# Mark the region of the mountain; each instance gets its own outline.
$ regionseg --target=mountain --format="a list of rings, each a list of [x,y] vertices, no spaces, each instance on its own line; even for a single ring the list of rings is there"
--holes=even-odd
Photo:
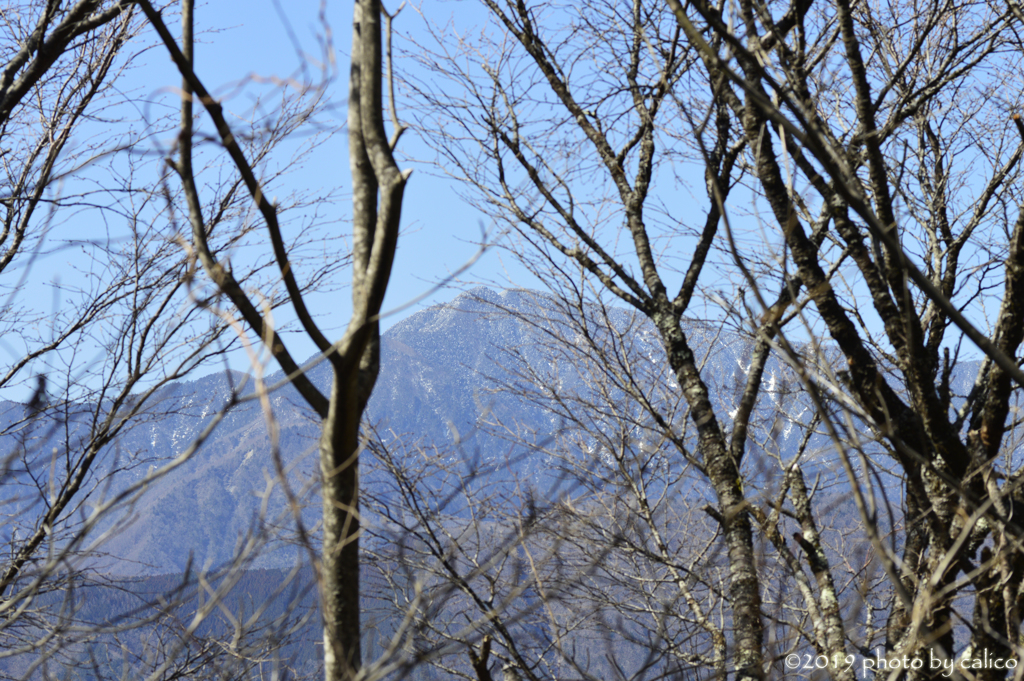
[[[400,447],[410,457],[420,448],[445,451],[459,475],[485,476],[493,488],[571,491],[550,451],[552,443],[587,451],[599,462],[618,429],[650,449],[667,448],[641,410],[626,397],[630,389],[593,361],[593,346],[607,349],[607,364],[618,362],[637,376],[645,395],[671,417],[681,433],[688,424],[686,407],[674,378],[666,369],[660,342],[650,323],[623,309],[588,309],[582,324],[567,323],[574,310],[562,308],[544,294],[522,290],[498,292],[479,287],[446,304],[418,312],[395,325],[382,336],[381,371],[366,417],[382,447]],[[265,414],[256,400],[235,406],[191,459],[149,486],[144,496],[101,529],[109,531],[97,569],[124,574],[155,574],[182,571],[192,555],[196,567],[222,565],[253,537],[281,550],[263,552],[246,563],[251,567],[274,568],[292,564],[295,550],[288,544],[293,512],[277,479]],[[186,451],[245,377],[237,374],[216,374],[167,386],[106,452],[98,471],[119,469],[109,485],[94,478],[91,504],[110,497],[142,479],[150,469]],[[315,489],[317,422],[294,389],[287,385],[270,395],[283,467],[289,468],[289,481],[306,528],[315,528],[320,511]],[[719,415],[732,416],[749,367],[750,341],[722,328],[689,321],[686,332],[695,355],[705,363],[704,375]],[[753,421],[783,459],[795,453],[802,431],[793,425],[808,418],[811,410],[794,372],[776,357],[766,367],[763,395]],[[22,449],[45,453],[87,431],[83,416],[65,416],[66,429],[29,428],[0,442],[0,453],[10,461]],[[8,477],[30,491],[18,496],[7,483],[9,516],[31,517],[40,500],[25,469],[9,466]],[[599,401],[622,405],[623,411],[595,411],[587,429],[566,425]],[[954,394],[966,394],[978,365],[959,366],[953,380]],[[0,403],[0,425],[9,426],[26,415],[23,404]],[[828,461],[829,441],[819,436],[808,449],[807,462]],[[323,361],[308,372],[313,382],[326,392],[330,382],[329,366]],[[364,475],[364,486],[385,485],[371,465]],[[265,380],[271,386],[283,377],[278,372]],[[765,454],[752,444],[751,461]],[[8,524],[1,539],[6,541],[16,525]]]
[[[97,568],[124,574],[156,574],[183,570],[192,555],[196,567],[220,565],[231,558],[238,544],[260,528],[261,495],[268,495],[265,516],[272,526],[288,526],[289,507],[279,485],[267,484],[276,477],[266,419],[258,401],[235,405],[191,459],[147,487],[145,494],[101,530],[114,530],[101,548],[107,556]],[[477,373],[492,365],[490,357],[502,344],[522,342],[522,332],[513,321],[486,315],[470,293],[449,305],[419,312],[393,326],[382,338],[381,372],[367,417],[389,441],[411,433],[422,443],[451,443],[457,432],[471,437],[483,403],[520,419],[537,419],[537,410],[518,409],[513,398],[486,393],[486,383]],[[165,386],[102,455],[84,489],[89,490],[88,510],[142,480],[149,472],[184,452],[227,402],[232,390],[244,382],[243,375],[221,373]],[[87,435],[93,406],[70,405],[49,420],[29,419],[24,404],[0,402],[0,427],[9,434],[0,440],[0,456],[7,462],[4,505],[12,521],[0,528],[0,541],[7,542],[18,529],[18,521],[37,518],[47,488],[35,469],[48,470],[50,450],[75,452]],[[289,470],[289,480],[300,497],[307,527],[314,527],[319,516],[319,500],[314,493],[318,423],[294,389],[287,385],[270,395],[282,462]],[[291,553],[263,555],[253,563],[258,567],[277,567],[291,563]],[[329,366],[322,362],[309,372],[312,381],[326,392],[330,384]],[[504,445],[492,439],[475,438],[487,457],[497,457]],[[480,290],[485,295],[528,305],[525,293],[495,294]],[[280,381],[281,373],[266,376],[267,386]],[[23,526],[21,537],[33,528]],[[109,478],[102,473],[117,470]]]
[[[514,529],[516,509],[549,508],[564,494],[579,508],[613,499],[622,484],[616,474],[620,449],[632,450],[645,468],[648,498],[668,500],[660,512],[689,511],[714,500],[709,490],[686,465],[637,398],[654,405],[693,452],[693,425],[675,378],[668,372],[658,335],[647,320],[628,310],[595,306],[573,309],[539,292],[477,289],[400,321],[381,337],[381,371],[366,415],[372,443],[361,459],[365,522],[363,594],[367,659],[375,658],[401,624],[403,599],[413,599],[422,575],[402,568],[403,551],[422,550],[403,529],[403,491],[383,464],[390,455],[409,468],[425,504],[467,553],[492,557]],[[95,585],[83,578],[75,618],[117,624],[148,615],[147,605],[171,590],[185,572],[220,568],[239,556],[240,578],[228,600],[242,613],[269,604],[259,625],[293,632],[279,638],[294,669],[317,674],[319,629],[311,572],[290,572],[302,554],[295,541],[295,513],[314,539],[321,510],[316,488],[318,422],[292,387],[285,385],[269,395],[281,464],[287,471],[293,505],[280,485],[264,406],[249,399],[231,409],[194,455],[97,528],[102,544],[77,566],[90,568]],[[141,482],[151,470],[185,453],[236,391],[252,395],[251,380],[238,373],[223,373],[165,386],[105,452],[85,486],[84,505],[55,534],[74,529],[95,506]],[[32,418],[25,404],[0,403],[0,460],[4,465],[3,505],[8,521],[0,527],[0,547],[30,529],[47,497],[47,475],[54,453],[78,451],[96,405],[68,405],[60,419]],[[793,370],[775,356],[767,364],[744,465],[745,494],[777,497],[779,465],[795,457],[813,409]],[[750,369],[751,341],[719,325],[687,320],[684,328],[726,432]],[[849,491],[828,437],[815,435],[800,463],[817,488],[815,504],[833,532],[855,523]],[[599,668],[612,648],[616,665],[640,668],[647,652],[643,628],[612,621],[605,629],[575,631],[570,644],[585,658],[593,652],[596,678],[610,677],[616,670]],[[542,648],[551,644],[547,613],[573,620],[572,600],[547,602],[525,587],[505,609],[524,639]],[[94,660],[120,670],[128,648],[144,649],[160,628],[146,625],[120,635],[123,647],[107,634],[66,647],[69,668]],[[438,578],[429,602],[436,626],[460,630],[475,606]],[[950,383],[954,395],[966,396],[978,370],[978,362],[958,365]],[[501,585],[518,585],[528,563],[513,552],[501,564]],[[672,528],[677,548],[710,540],[698,524]],[[176,615],[186,621],[206,592],[193,580]],[[547,558],[570,569],[588,550],[577,545]],[[314,384],[327,391],[330,367],[322,361],[308,372]],[[0,663],[0,676],[18,677],[30,656]],[[228,621],[217,615],[196,634],[230,632]],[[899,480],[880,472],[873,478],[899,499]],[[627,574],[636,567],[608,555],[601,566]],[[58,610],[58,591],[40,598],[38,604]],[[825,346],[823,364],[841,367],[838,355]],[[601,584],[596,573],[593,588],[622,590],[622,583]],[[427,680],[437,671],[422,667],[411,678]],[[266,376],[267,386],[283,379],[279,373]]]

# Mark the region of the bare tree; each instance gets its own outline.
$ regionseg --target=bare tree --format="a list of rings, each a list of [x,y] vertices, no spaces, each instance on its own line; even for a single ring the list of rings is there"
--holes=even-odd
[[[392,154],[402,130],[392,103],[393,138],[389,141],[384,130],[382,77],[384,66],[381,17],[386,15],[379,2],[362,0],[354,6],[353,44],[349,86],[349,157],[353,180],[352,318],[342,339],[329,342],[307,308],[281,232],[277,206],[271,202],[218,104],[193,70],[193,2],[182,2],[183,39],[179,48],[154,7],[146,0],[139,6],[156,29],[183,77],[179,158],[173,166],[183,185],[192,231],[192,248],[206,276],[236,311],[249,330],[263,342],[321,421],[322,432],[319,449],[323,519],[320,580],[324,626],[325,677],[330,681],[356,678],[360,672],[359,501],[358,463],[361,446],[360,421],[379,372],[379,316],[397,245],[403,190],[411,171],[400,172]],[[211,117],[220,140],[267,228],[278,270],[301,327],[331,365],[333,380],[329,395],[324,395],[304,374],[279,333],[209,246],[209,211],[203,207],[192,168],[193,98],[197,98]]]
[[[863,671],[908,678],[1005,678],[1019,658],[1024,554],[1020,551],[1018,423],[1022,232],[1019,9],[1016,5],[829,2],[682,4],[592,2],[569,8],[485,0],[494,30],[454,44],[447,33],[419,58],[430,74],[410,87],[422,105],[420,122],[472,200],[512,227],[513,247],[550,287],[557,318],[533,318],[545,361],[509,349],[514,378],[497,380],[559,418],[560,430],[518,446],[547,456],[574,485],[551,498],[532,488],[501,496],[438,455],[419,473],[401,453],[377,453],[405,506],[378,506],[407,544],[403,567],[431,575],[422,582],[396,578],[418,646],[405,660],[462,660],[448,670],[485,681],[499,660],[510,678],[708,676],[756,679],[788,673],[848,679]],[[182,2],[183,37],[177,42],[152,3],[139,1],[183,77],[177,144],[161,191],[165,218],[187,213],[190,235],[115,280],[111,301],[132,301],[108,347],[117,359],[99,384],[88,437],[69,447],[59,475],[37,475],[58,460],[24,442],[8,460],[6,473],[48,508],[14,534],[3,608],[20,616],[46,581],[59,578],[94,524],[81,504],[97,459],[140,412],[137,397],[221,351],[214,343],[229,326],[273,357],[322,423],[319,453],[324,515],[320,577],[327,679],[355,679],[409,668],[363,665],[360,647],[359,486],[360,420],[379,372],[379,312],[392,265],[405,181],[392,154],[402,129],[391,101],[392,139],[384,125],[382,24],[391,20],[377,2],[356,3],[349,105],[350,160],[353,177],[353,316],[341,341],[328,340],[305,303],[303,277],[262,171],[264,147],[232,127],[194,65],[191,2]],[[128,6],[47,3],[9,57],[5,141],[33,86],[77,93],[64,105],[39,109],[51,130],[19,150],[5,201],[11,258],[31,257],[33,214],[46,198],[76,111],[86,112],[130,27]],[[267,232],[273,276],[334,376],[329,395],[310,382],[247,277],[225,258],[238,233],[216,228],[237,213]],[[90,301],[10,365],[9,378],[58,346],[73,347],[115,303]],[[194,163],[196,98],[210,116],[219,155],[230,160],[233,179],[210,196]],[[170,349],[198,312],[168,315],[169,305],[188,293],[215,321],[191,350]],[[70,395],[54,404],[56,378],[48,371],[25,409],[27,431],[48,411],[80,412]],[[437,473],[486,524],[454,519],[446,504],[422,504]],[[575,644],[590,636],[630,646],[629,662],[591,663],[597,649]],[[44,79],[80,46],[89,58],[67,71],[74,88]],[[162,674],[194,626],[188,625],[153,669]],[[39,648],[60,631],[51,625],[21,639]],[[290,489],[300,538],[314,547]],[[256,393],[275,431],[263,385]],[[68,370],[64,384],[87,383]],[[67,540],[51,540],[56,522]]]
[[[163,387],[240,343],[266,349],[321,421],[320,484],[324,511],[317,569],[324,628],[324,668],[328,680],[360,677],[359,482],[360,420],[379,371],[379,314],[395,254],[404,184],[410,175],[398,169],[391,154],[403,130],[391,101],[392,139],[386,139],[383,116],[382,74],[385,67],[381,23],[392,20],[377,1],[356,3],[349,95],[349,140],[353,187],[353,312],[347,332],[338,342],[329,341],[317,326],[304,298],[348,253],[309,273],[302,266],[300,243],[282,234],[284,207],[267,196],[274,177],[263,170],[272,148],[317,112],[326,81],[287,101],[278,120],[264,129],[241,130],[228,122],[223,105],[213,97],[193,67],[193,2],[181,2],[182,36],[179,44],[167,29],[160,10],[146,1],[108,5],[85,1],[68,9],[60,3],[38,3],[38,22],[10,44],[10,64],[4,75],[5,143],[18,121],[41,141],[27,144],[21,159],[4,158],[11,175],[4,266],[20,257],[23,264],[46,240],[34,211],[49,200],[53,217],[82,196],[49,198],[61,177],[54,168],[117,155],[118,144],[97,147],[76,158],[61,154],[66,142],[96,110],[93,99],[118,66],[118,51],[140,27],[135,8],[155,30],[183,77],[177,143],[165,165],[173,175],[141,188],[132,173],[122,187],[102,186],[101,192],[129,197],[112,210],[131,224],[129,246],[111,257],[124,257],[121,276],[107,282],[102,294],[77,311],[49,344],[39,341],[8,370],[7,381],[42,356],[66,361],[63,353],[90,346],[101,328],[110,360],[97,372],[70,361],[65,377],[44,371],[24,414],[10,429],[24,432],[21,445],[10,452],[5,470],[11,482],[30,488],[29,503],[44,508],[37,516],[22,508],[23,531],[10,533],[13,557],[2,576],[12,653],[39,651],[26,675],[56,659],[64,664],[82,651],[63,635],[78,625],[71,607],[59,626],[24,617],[34,599],[67,578],[68,594],[77,582],[66,568],[94,548],[88,538],[115,530],[87,508],[97,506],[104,512],[138,501],[147,484],[186,462],[229,410],[257,398],[267,414],[279,487],[284,488],[301,542],[312,552],[315,542],[300,513],[304,490],[293,489],[277,445],[276,422],[255,349],[256,393],[245,398],[240,384],[198,438],[166,466],[127,483],[114,474],[143,464],[109,459],[124,433],[150,413]],[[200,637],[204,621],[225,608],[222,602],[266,537],[259,533],[279,521],[253,530],[215,587],[197,579],[208,595],[190,620],[179,620],[175,608],[190,603],[185,596],[165,602],[159,615],[147,616],[157,635],[145,659],[152,675],[247,673],[273,650],[241,654],[238,641],[261,632],[259,621],[234,619],[231,646]],[[282,302],[253,292],[282,283],[299,323],[333,370],[333,386],[324,394],[305,374],[273,321],[272,310]],[[225,184],[203,184],[192,149],[203,138],[194,99],[209,113],[219,156],[228,159],[233,175]],[[230,263],[231,249],[254,235],[254,225],[266,229],[272,259]],[[48,442],[64,434],[66,470],[40,477],[51,457]],[[187,214],[190,236],[163,238],[166,225],[175,232],[179,213]],[[42,131],[23,104],[34,94],[45,122]],[[126,621],[102,630],[124,642],[133,636]],[[11,328],[25,327],[27,318],[8,305]],[[218,664],[212,657],[227,650],[244,664]],[[14,26],[29,15],[13,11],[3,16]],[[117,329],[110,323],[115,311],[127,321]],[[20,504],[27,495],[14,495],[9,503]],[[268,261],[275,272],[268,282]],[[67,378],[63,393],[57,379]]]
[[[0,384],[7,392],[27,384],[32,391],[26,405],[8,402],[0,419],[4,559],[0,563],[0,669],[15,678],[85,669],[100,679],[130,661],[139,674],[236,673],[273,658],[300,615],[290,609],[271,623],[238,612],[230,627],[209,624],[228,611],[222,603],[281,523],[269,513],[254,523],[221,573],[192,570],[159,592],[150,584],[109,574],[104,542],[131,522],[132,510],[150,487],[188,462],[230,410],[251,399],[252,381],[232,384],[224,402],[187,415],[196,419],[195,440],[166,455],[130,443],[139,430],[174,415],[165,397],[168,387],[237,348],[240,340],[230,316],[212,316],[192,257],[176,230],[177,199],[151,170],[164,162],[160,154],[147,157],[142,149],[167,129],[164,119],[145,120],[145,133],[131,133],[117,79],[143,49],[136,41],[142,25],[134,4],[84,1],[73,5],[51,1],[4,7],[2,102],[3,169],[0,274],[5,282],[0,314],[6,358],[0,371]],[[207,228],[221,227],[208,249],[219,258],[252,234],[243,219],[250,200],[239,179],[206,188],[215,198]],[[254,164],[264,163],[271,151],[309,119],[309,99],[288,101],[272,125],[241,131]],[[266,262],[236,263],[235,277],[240,286],[259,286]],[[318,286],[346,257],[341,254],[311,275],[302,292]],[[125,602],[124,612],[100,611],[94,603]],[[66,255],[73,264],[52,274],[51,260]],[[93,645],[117,650],[109,659],[95,660]],[[105,234],[90,235],[89,220],[108,227]],[[237,219],[240,229],[224,228]],[[279,176],[267,172],[267,184]]]
[[[711,642],[706,658],[686,649],[681,629],[657,645],[697,656],[692,664],[724,678],[759,679],[770,673],[819,673],[846,680],[866,669],[908,678],[1005,678],[1019,656],[1022,555],[1014,515],[1020,492],[1014,409],[1024,379],[1015,359],[1024,331],[1020,309],[1021,167],[1024,127],[1019,118],[1019,26],[1014,5],[879,2],[703,3],[593,2],[570,8],[483,0],[493,20],[488,31],[456,43],[438,28],[437,47],[416,45],[431,76],[409,84],[444,164],[467,185],[467,198],[509,224],[519,253],[574,315],[577,331],[560,342],[586,344],[599,372],[618,387],[592,405],[619,429],[587,428],[610,452],[646,453],[627,444],[633,428],[653,429],[657,452],[666,447],[715,497],[709,508],[724,577],[701,598],[688,598],[686,578],[675,581],[681,601]],[[616,339],[615,324],[586,321],[612,297],[648,320],[625,328],[657,333],[662,377],[683,403],[660,398]],[[836,474],[861,519],[844,537],[869,549],[860,565],[841,552],[825,495],[807,476],[825,437]],[[681,547],[657,539],[658,513],[643,510],[650,496],[619,458],[617,476],[654,552],[644,558],[682,570]],[[721,366],[704,365],[706,329],[691,319],[704,314],[742,351],[734,392],[720,378]],[[784,411],[773,381],[784,376],[803,401]],[[788,653],[824,660],[820,670],[786,667]],[[791,426],[801,433],[791,450],[780,449],[776,430]],[[606,400],[617,395],[640,408],[643,419]],[[557,382],[532,379],[549,401]],[[716,625],[707,614],[712,602],[727,610]],[[641,479],[656,485],[651,468],[640,466]],[[1003,663],[981,669],[982,656]]]

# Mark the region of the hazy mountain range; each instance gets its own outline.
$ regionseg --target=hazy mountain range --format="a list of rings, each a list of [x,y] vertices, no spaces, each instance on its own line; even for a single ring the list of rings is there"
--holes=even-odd
[[[543,487],[554,479],[554,464],[541,450],[521,443],[553,441],[561,432],[560,406],[551,398],[552,390],[581,399],[616,399],[614,382],[593,377],[579,332],[543,294],[520,290],[501,292],[478,288],[445,305],[418,312],[393,326],[382,337],[381,372],[367,414],[383,443],[400,441],[407,447],[449,448],[477,468],[509,471],[517,484],[530,483]],[[270,495],[264,510],[270,526],[291,527],[290,512],[280,486],[270,483],[276,477],[266,420],[258,402],[251,401],[234,408],[190,461],[152,485],[103,545],[105,569],[125,575],[179,572],[192,554],[196,566],[217,566],[230,559],[261,511],[261,495]],[[217,374],[167,387],[106,454],[105,467],[123,467],[110,487],[96,489],[97,498],[113,493],[186,449],[223,404],[240,375]],[[593,312],[609,322],[592,324],[602,344],[632,369],[682,428],[687,416],[673,378],[666,370],[658,337],[651,326],[622,309]],[[320,502],[313,489],[318,424],[292,387],[284,387],[271,395],[282,463],[288,468],[293,492],[306,503],[301,516],[308,527],[316,527]],[[695,322],[687,325],[691,347],[705,363],[704,375],[723,417],[731,416],[749,364],[750,342],[720,328]],[[801,432],[792,426],[809,410],[791,372],[773,358],[767,369],[759,413],[763,428],[781,452],[793,451]],[[292,550],[279,550],[256,559],[254,567],[279,567],[292,563]],[[965,395],[978,368],[972,363],[957,369],[953,392]],[[23,404],[0,403],[0,417],[9,423],[25,415]],[[309,372],[314,383],[327,391],[330,367],[323,362]],[[582,448],[601,446],[584,434],[572,441]],[[52,432],[41,436],[47,445],[69,435]],[[615,427],[615,420],[597,421],[593,428]],[[1,447],[8,451],[18,445],[10,438]],[[281,377],[276,373],[265,380],[271,385]],[[640,416],[635,436],[643,438]],[[363,484],[375,484],[371,474]]]

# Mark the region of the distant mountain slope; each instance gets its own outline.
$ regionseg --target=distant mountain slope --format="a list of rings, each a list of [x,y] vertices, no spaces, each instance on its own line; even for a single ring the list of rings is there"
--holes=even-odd
[[[496,390],[496,383],[530,391],[526,374],[569,395],[587,396],[595,390],[584,367],[549,342],[553,334],[572,340],[572,332],[544,294],[520,290],[500,293],[478,287],[449,304],[421,311],[394,325],[382,337],[381,372],[367,413],[382,440],[446,447],[459,443],[458,454],[491,471],[509,471],[495,483],[526,480],[541,484],[554,473],[545,457],[477,427],[484,422],[497,422],[543,442],[562,427],[540,391],[530,401],[514,391]],[[193,553],[196,566],[223,564],[252,529],[265,493],[270,494],[266,509],[272,526],[290,527],[289,510],[279,485],[267,485],[275,476],[266,421],[257,402],[236,406],[188,464],[157,482],[130,511],[129,520],[103,546],[109,557],[101,567],[123,574],[151,574],[181,571]],[[96,489],[94,498],[113,493],[145,475],[150,466],[182,453],[223,404],[240,377],[217,374],[167,387],[106,455],[105,467],[124,467],[109,490]],[[696,321],[687,327],[691,348],[707,363],[703,375],[714,397],[716,410],[725,419],[733,412],[749,363],[749,341]],[[270,397],[280,435],[280,450],[294,490],[312,490],[318,425],[293,388],[285,387]],[[624,338],[613,340],[666,407],[683,423],[686,412],[673,377],[666,370],[655,330],[626,310],[612,310],[607,314]],[[805,397],[792,390],[796,379],[780,360],[772,359],[766,371],[760,414],[781,452],[793,451],[801,433],[789,421],[809,412]],[[62,446],[67,432],[37,430],[25,434],[40,451]],[[958,366],[954,379],[954,393],[965,394],[974,378],[977,363]],[[292,548],[259,557],[253,567],[278,567],[291,563]],[[303,516],[308,527],[314,527],[320,514],[318,496],[305,494]],[[4,403],[0,405],[0,425],[13,423],[25,415],[24,405]],[[323,362],[310,371],[311,380],[326,391],[330,368]],[[22,445],[10,436],[0,443],[0,454],[8,456]],[[30,517],[28,495],[20,495],[21,517]],[[9,523],[0,539],[8,538],[15,525]],[[276,374],[266,377],[269,385],[282,378]],[[77,424],[68,429],[74,442]],[[364,484],[375,484],[371,474]]]

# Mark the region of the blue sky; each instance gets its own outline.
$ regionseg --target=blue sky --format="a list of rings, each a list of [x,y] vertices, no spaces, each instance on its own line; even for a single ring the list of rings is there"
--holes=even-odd
[[[320,56],[317,37],[324,34],[320,2],[289,2],[220,0],[197,7],[197,32],[206,29],[197,48],[197,69],[208,84],[223,90],[248,79],[287,78],[300,75],[301,61],[291,36],[298,40],[300,48],[316,61]],[[402,137],[398,150],[401,166],[415,168],[407,188],[403,208],[403,232],[385,307],[386,311],[408,304],[475,256],[483,227],[496,237],[497,227],[458,198],[455,185],[427,162],[434,155],[411,130]],[[324,8],[334,42],[338,74],[328,92],[336,124],[344,124],[347,89],[348,48],[351,40],[351,2],[328,2]],[[295,186],[310,187],[319,185],[347,190],[349,179],[344,130],[310,158],[304,169],[290,178]],[[426,7],[406,6],[395,21],[395,31],[416,34],[422,30],[425,12],[437,23],[453,15],[465,26],[485,19],[476,3],[438,2]],[[492,248],[461,277],[459,281],[502,285],[510,283],[531,286],[530,276],[511,259]],[[434,293],[421,302],[388,317],[384,322],[387,327],[418,309],[452,299],[463,288],[456,284]],[[334,300],[325,313],[342,324],[348,312]],[[410,62],[397,62],[396,70],[415,67]],[[167,69],[167,77],[172,85],[177,83],[177,75]],[[155,52],[148,61],[165,61],[164,55]],[[237,96],[234,103],[244,105],[245,97]],[[393,12],[399,3],[391,2],[387,8]]]
[[[348,48],[351,35],[351,2],[248,0],[218,0],[197,6],[197,73],[231,113],[244,116],[251,110],[256,97],[264,97],[270,110],[289,80],[317,79],[322,42],[329,26],[336,66],[326,92],[327,109],[316,119],[322,136],[300,167],[294,168],[272,187],[271,194],[284,197],[295,191],[320,196],[336,193],[339,197],[323,207],[324,235],[347,236],[349,172],[344,124],[347,92]],[[458,198],[458,186],[429,162],[435,154],[412,129],[402,139],[398,149],[399,165],[415,169],[404,196],[403,232],[384,310],[403,309],[383,320],[385,329],[421,308],[453,299],[462,290],[477,285],[539,287],[539,283],[508,253],[493,247],[453,284],[435,292],[416,304],[408,304],[475,256],[483,228],[499,241],[501,228]],[[117,83],[128,108],[124,132],[145,130],[145,122],[176,115],[180,77],[151,29],[133,43],[140,53]],[[419,6],[406,6],[396,20],[395,31],[427,44],[426,19],[447,31],[467,33],[487,24],[487,17],[477,2],[423,0]],[[39,262],[24,298],[39,310],[50,310],[53,281],[60,276],[67,283],[76,276],[75,248],[56,248]],[[336,272],[332,293],[310,297],[310,307],[329,337],[340,338],[349,315],[348,271]],[[702,184],[698,178],[666,183],[657,196],[670,219],[693,219],[690,194]],[[140,169],[140,181],[152,184],[158,177],[161,158],[158,149],[170,149],[174,138],[173,120],[145,150],[151,153]],[[75,234],[95,234],[101,240],[118,227],[88,213]],[[722,262],[716,271],[723,279],[719,285],[710,273],[703,283],[728,299],[734,282],[727,281],[729,262]],[[274,167],[287,166],[296,147],[311,139],[298,135],[294,144],[281,147],[267,165]],[[294,356],[301,360],[314,354],[314,348],[300,332],[287,337]],[[685,240],[673,243],[667,256],[679,256],[675,267],[684,267],[688,253]],[[733,215],[735,224],[745,226],[756,239],[763,236],[742,209]],[[23,373],[26,384],[0,395],[17,399],[31,389],[31,376],[37,367]],[[397,60],[396,71],[425,79],[413,60]],[[172,31],[179,31],[173,6],[165,14]],[[719,315],[722,309],[690,310],[696,315]],[[0,351],[18,357],[19,349],[14,342]],[[288,321],[287,309],[277,311],[278,326]],[[94,170],[86,169],[79,180],[88,182]],[[239,354],[236,368],[244,368],[245,358]],[[387,8],[393,12],[398,3],[392,0]],[[687,208],[678,216],[680,201]],[[52,239],[68,238],[55,232]]]
[[[335,192],[339,198],[321,207],[324,235],[347,237],[349,171],[344,123],[347,103],[348,48],[351,37],[352,2],[220,0],[199,5],[196,10],[196,71],[229,112],[245,116],[261,96],[271,111],[290,80],[318,79],[323,40],[329,25],[336,67],[326,91],[326,108],[316,120],[321,137],[300,168],[292,168],[271,190],[282,199],[294,191],[321,197]],[[491,249],[457,280],[416,303],[411,303],[478,254],[482,228],[497,238],[497,227],[458,198],[455,185],[430,164],[433,153],[411,129],[402,137],[398,152],[400,166],[415,169],[405,194],[399,249],[384,310],[401,309],[382,320],[385,328],[427,306],[451,300],[461,291],[481,283],[492,286],[537,286],[527,272],[499,249]],[[116,90],[103,119],[81,128],[68,152],[95,142],[108,145],[158,130],[130,153],[104,156],[66,180],[60,190],[64,196],[81,189],[102,197],[111,174],[123,174],[132,164],[138,186],[158,186],[162,160],[174,143],[180,78],[154,31],[148,28],[130,45],[135,55],[128,69],[116,79]],[[120,239],[117,212],[82,208],[65,212],[49,231],[45,243],[26,271],[24,285],[7,303],[34,309],[40,324],[70,309],[106,275],[102,244]],[[335,273],[331,293],[312,297],[308,304],[329,337],[341,338],[350,312],[349,272],[343,269]],[[452,17],[470,25],[479,9],[471,3],[436,2],[428,8],[405,7],[395,23],[396,31],[417,35],[423,29],[425,12],[437,23]],[[52,373],[73,360],[52,356],[23,369],[17,383],[0,392],[1,398],[21,400],[33,391],[35,373]],[[311,140],[304,132],[275,152],[268,166],[287,166],[296,147]],[[301,332],[286,336],[293,356],[302,361],[316,351]],[[105,352],[99,344],[83,354],[81,346],[72,362],[82,366],[103,364]],[[17,335],[0,339],[0,352],[13,361],[25,351]],[[165,20],[175,35],[180,31],[174,5],[164,12]],[[278,326],[288,323],[290,309],[281,307],[274,318]],[[246,369],[246,356],[238,352],[231,364]],[[415,66],[399,61],[396,70]],[[212,364],[200,373],[223,368]],[[344,247],[343,240],[325,248]],[[227,176],[227,168],[212,173]]]

